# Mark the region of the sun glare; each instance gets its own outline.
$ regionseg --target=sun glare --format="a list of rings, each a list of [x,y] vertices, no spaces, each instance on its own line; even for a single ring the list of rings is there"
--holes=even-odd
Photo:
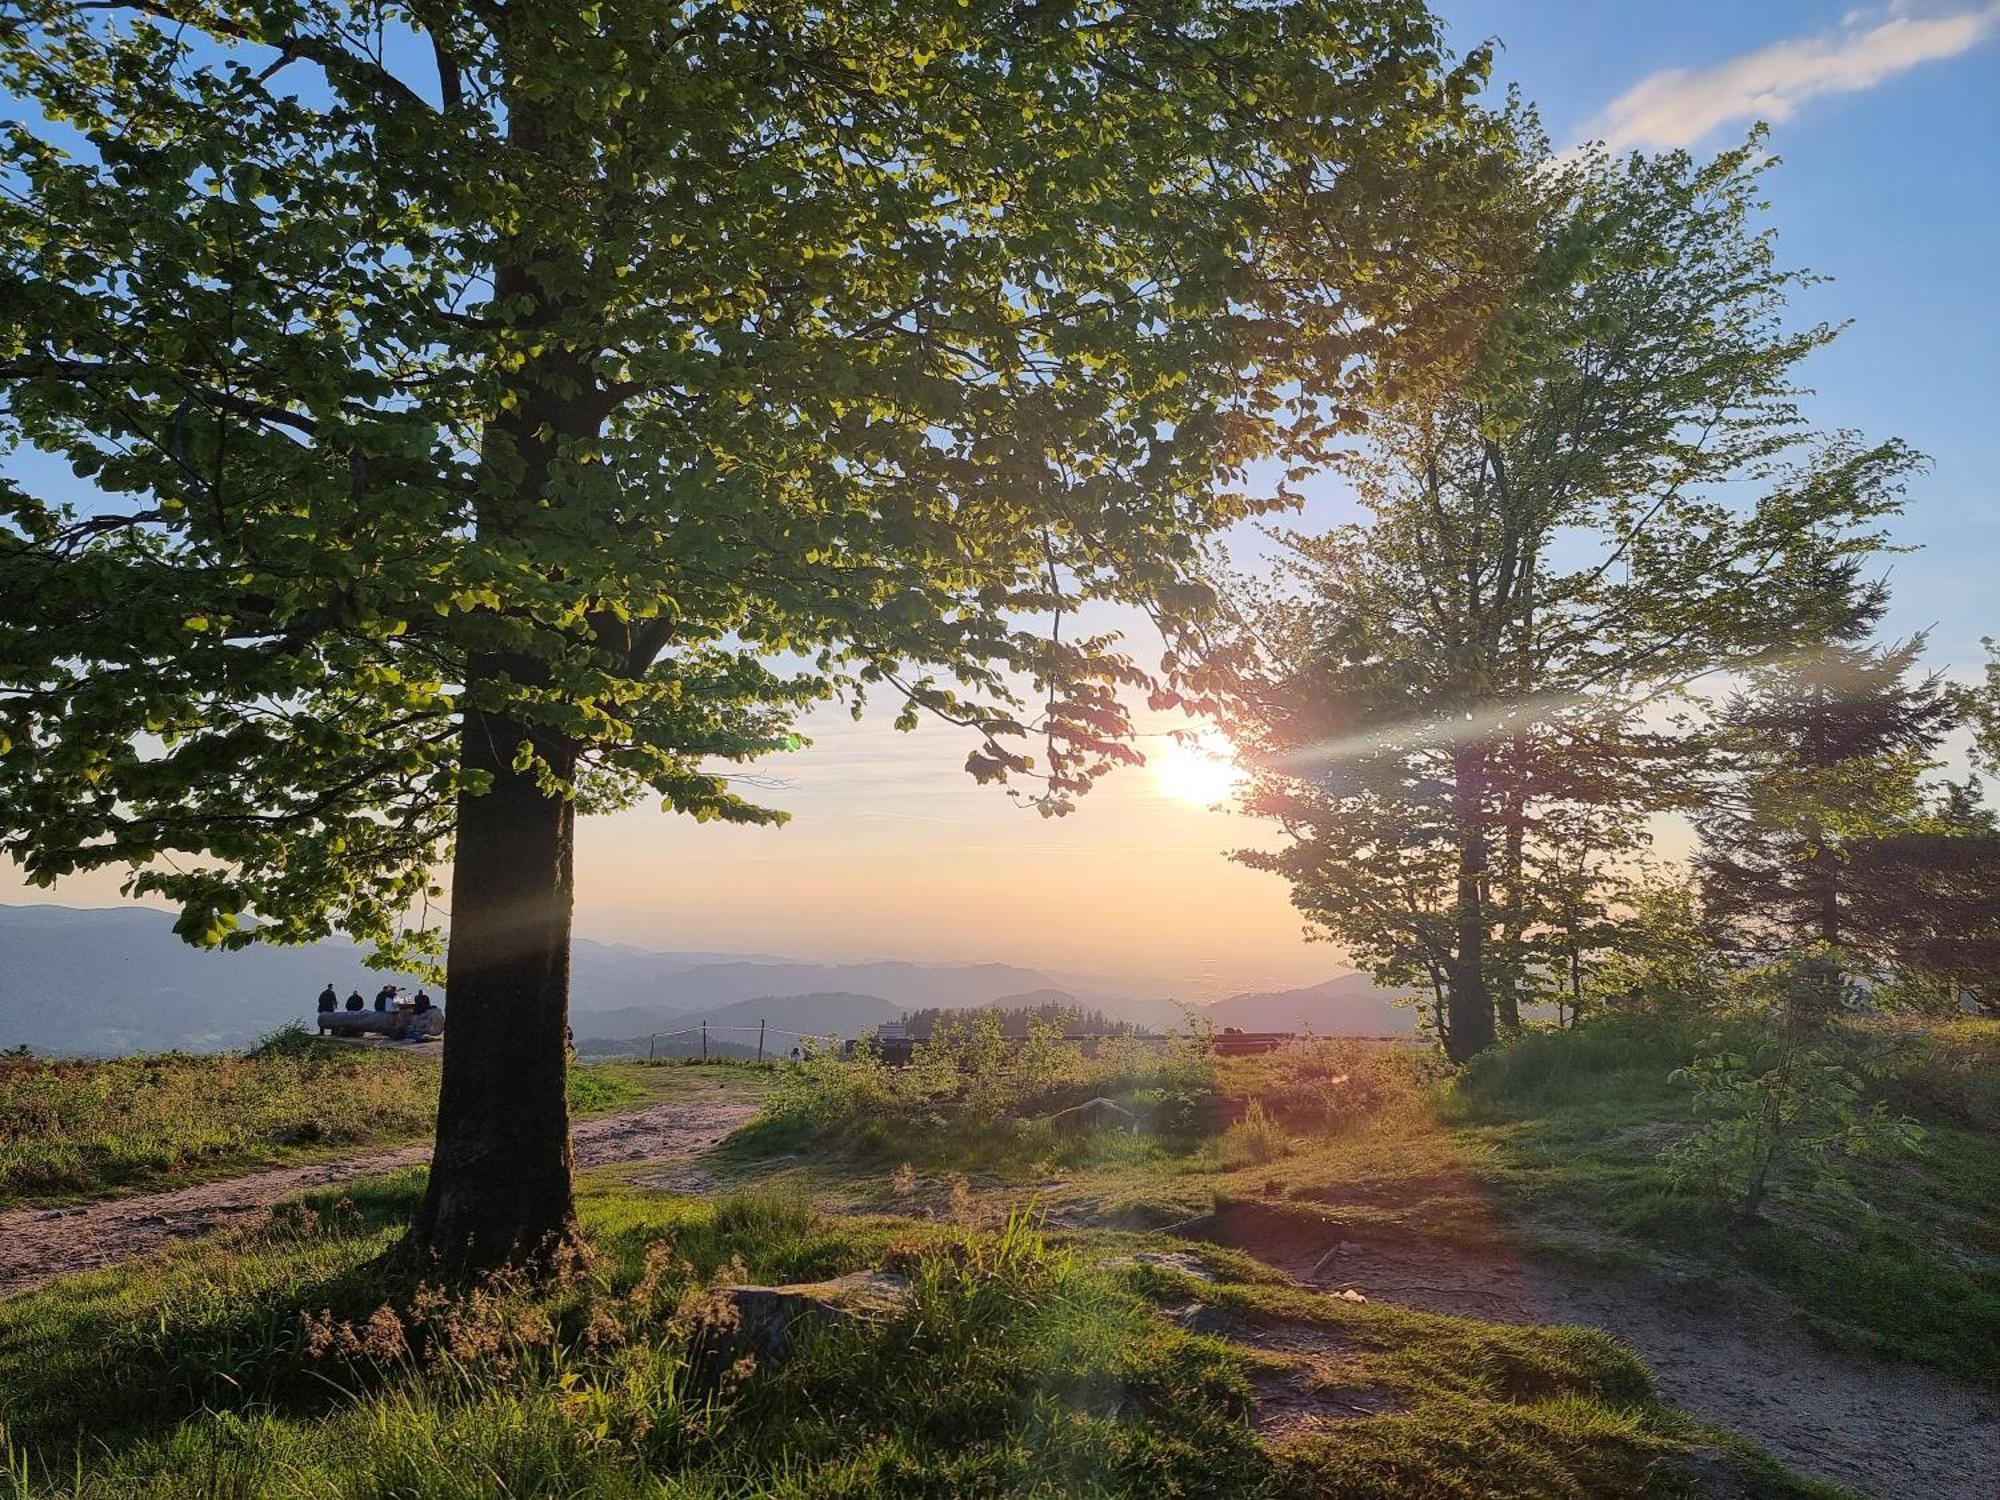
[[[1172,740],[1147,755],[1158,790],[1164,795],[1192,805],[1210,807],[1227,801],[1243,783],[1244,773],[1231,755],[1226,741],[1219,735],[1210,734],[1191,744]]]

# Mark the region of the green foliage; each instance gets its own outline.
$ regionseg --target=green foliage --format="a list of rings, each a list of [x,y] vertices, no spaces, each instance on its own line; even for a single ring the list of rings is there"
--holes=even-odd
[[[1983,675],[1977,683],[1957,685],[1950,690],[1954,710],[1973,733],[1975,762],[1983,769],[2000,774],[2000,645],[1990,637],[1982,640],[1986,654]]]
[[[1671,1180],[1682,1191],[1754,1216],[1770,1197],[1785,1201],[1816,1197],[1833,1200],[1846,1209],[1866,1209],[1844,1165],[1851,1160],[1880,1160],[1921,1149],[1925,1132],[1911,1120],[1891,1116],[1865,1100],[1865,1084],[1840,1057],[1787,1039],[1773,1044],[1771,1055],[1755,1059],[1729,1051],[1701,1058],[1672,1075],[1693,1090],[1692,1111],[1707,1124],[1665,1152]]]
[[[1725,773],[1697,820],[1702,841],[1694,860],[1708,913],[1745,948],[1768,955],[1812,943],[1840,946],[1884,964],[1895,960],[1935,899],[1923,867],[1947,862],[1935,846],[1911,858],[1880,859],[1902,836],[1946,831],[1928,816],[1922,778],[1940,764],[1934,751],[1951,725],[1950,701],[1937,677],[1910,679],[1924,645],[1923,637],[1876,649],[1853,644],[1881,612],[1881,599],[1867,598],[1854,626],[1807,654],[1761,669],[1716,715]]]
[[[1238,858],[1286,877],[1300,912],[1383,979],[1429,988],[1450,1054],[1461,1062],[1514,1023],[1541,986],[1578,998],[1586,960],[1625,937],[1613,914],[1619,885],[1644,847],[1647,814],[1697,804],[1698,746],[1662,732],[1643,713],[1721,667],[1751,665],[1852,623],[1857,576],[1919,459],[1905,445],[1813,435],[1797,408],[1799,367],[1835,330],[1787,322],[1786,297],[1813,278],[1781,268],[1759,218],[1763,164],[1756,141],[1716,158],[1553,156],[1532,118],[1519,118],[1518,172],[1488,203],[1492,241],[1460,274],[1497,283],[1494,315],[1479,326],[1453,379],[1419,391],[1380,391],[1353,478],[1367,517],[1321,535],[1290,534],[1277,588],[1255,603],[1232,662],[1247,677],[1242,733],[1259,772],[1248,805],[1283,827],[1285,844]]]
[[[52,456],[62,481],[0,485],[0,848],[40,882],[93,866],[133,866],[132,888],[179,902],[183,937],[204,945],[313,940],[335,926],[388,946],[436,946],[400,925],[450,851],[460,803],[517,780],[590,811],[647,799],[696,817],[771,822],[717,768],[797,745],[791,719],[809,701],[877,691],[968,728],[975,777],[1030,780],[1052,812],[1132,752],[1124,690],[1148,684],[1113,637],[1047,627],[1092,600],[1145,608],[1175,637],[1206,614],[1202,539],[1279,498],[1247,491],[1246,465],[1320,447],[1388,334],[1409,325],[1426,233],[1455,222],[1430,192],[1433,162],[1479,148],[1485,50],[1454,64],[1418,1],[1295,0],[1020,18],[1010,6],[925,0],[810,7],[519,4],[499,11],[331,0],[276,7],[33,4],[0,31],[0,83],[16,106],[0,139],[1,440]]]
[[[1113,1097],[1135,1110],[1147,1135],[1185,1140],[1212,1120],[1216,1106],[1216,1067],[1201,1038],[1177,1036],[1153,1042],[1115,1036],[1086,1043],[1062,1041],[1062,1023],[1030,1019],[1025,1039],[1009,1039],[992,1011],[945,1015],[907,1067],[891,1067],[865,1042],[849,1058],[817,1053],[779,1074],[756,1135],[790,1140],[839,1141],[877,1157],[938,1162],[1064,1152],[1078,1147],[1057,1139],[1040,1117],[1098,1096]]]
[[[1622,907],[1619,937],[1594,959],[1582,991],[1584,1013],[1641,1008],[1666,1017],[1712,1012],[1725,1001],[1732,978],[1709,923],[1704,920],[1696,885],[1688,878],[1656,877],[1633,882],[1620,893]]]

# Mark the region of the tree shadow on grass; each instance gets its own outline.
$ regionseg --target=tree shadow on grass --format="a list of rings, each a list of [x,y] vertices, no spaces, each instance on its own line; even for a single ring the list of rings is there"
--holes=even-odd
[[[0,1304],[0,1419],[10,1438],[52,1458],[57,1447],[110,1450],[162,1433],[200,1411],[318,1411],[357,1387],[386,1378],[390,1371],[358,1364],[332,1369],[308,1350],[307,1314],[364,1319],[385,1303],[415,1290],[363,1269],[408,1220],[421,1194],[425,1174],[415,1171],[341,1185],[281,1204],[268,1221],[108,1270],[70,1277]]]

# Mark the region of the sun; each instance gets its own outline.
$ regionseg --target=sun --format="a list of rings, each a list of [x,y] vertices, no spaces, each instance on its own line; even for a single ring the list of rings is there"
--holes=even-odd
[[[1209,731],[1192,743],[1170,741],[1147,757],[1159,792],[1180,802],[1208,808],[1228,801],[1244,782],[1244,772],[1232,757],[1228,743],[1222,736]]]

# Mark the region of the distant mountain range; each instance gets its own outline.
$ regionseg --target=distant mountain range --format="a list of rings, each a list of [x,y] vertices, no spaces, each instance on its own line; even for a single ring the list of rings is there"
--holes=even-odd
[[[172,934],[172,914],[138,906],[95,909],[0,904],[0,1047],[23,1044],[42,1052],[108,1054],[169,1049],[212,1050],[241,1047],[290,1020],[308,1018],[321,985],[370,993],[384,981],[415,982],[363,968],[363,949],[344,941],[217,953],[189,948]],[[643,1043],[650,1034],[710,1027],[712,1039],[754,1042],[759,1020],[772,1032],[856,1035],[917,1008],[1036,1004],[1053,993],[1076,993],[1039,970],[1003,964],[816,963],[762,955],[656,951],[579,939],[572,960],[572,1020],[579,1042]],[[1408,1032],[1412,1017],[1362,976],[1349,974],[1306,989],[1231,996],[1206,1008],[1163,998],[1088,992],[1078,1002],[1148,1028],[1171,1028],[1192,1012],[1248,1030],[1312,1030],[1326,1035]]]

